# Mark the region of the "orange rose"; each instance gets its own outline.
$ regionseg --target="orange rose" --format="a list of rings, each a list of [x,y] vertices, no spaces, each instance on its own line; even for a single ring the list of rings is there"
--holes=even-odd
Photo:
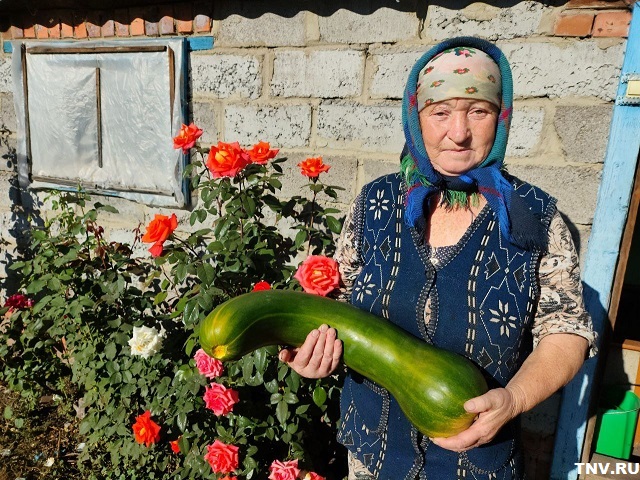
[[[136,421],[132,427],[136,441],[141,444],[145,444],[148,448],[152,444],[160,440],[160,426],[151,420],[151,412],[147,409],[143,414],[136,417]]]
[[[196,141],[202,134],[203,130],[198,127],[193,123],[188,126],[183,124],[177,136],[173,138],[174,149],[182,149],[185,154],[195,145]]]
[[[306,176],[312,179],[315,179],[319,177],[320,173],[329,172],[330,166],[323,163],[322,157],[310,157],[296,165],[300,167],[302,175]]]
[[[329,257],[321,256],[311,255],[301,264],[293,278],[298,280],[305,292],[325,296],[339,286],[340,280],[340,276],[337,262]]]
[[[173,214],[169,217],[157,213],[154,218],[147,227],[147,229],[141,240],[146,243],[155,243],[149,250],[154,257],[161,256],[163,249],[163,244],[177,227],[177,218],[175,214]]]
[[[280,149],[270,149],[270,144],[267,142],[260,142],[255,145],[247,152],[252,162],[257,164],[264,165],[271,159],[275,157],[278,153]]]
[[[179,438],[175,440],[169,442],[172,452],[178,454],[181,452],[179,445]]]
[[[237,142],[229,143],[219,142],[217,146],[212,146],[209,152],[206,165],[212,174],[214,178],[227,177],[235,177],[239,171],[246,167],[251,161],[247,152],[243,150]]]

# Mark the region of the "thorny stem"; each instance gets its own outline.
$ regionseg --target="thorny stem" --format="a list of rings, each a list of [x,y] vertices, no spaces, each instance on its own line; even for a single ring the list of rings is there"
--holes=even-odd
[[[241,215],[239,219],[240,225],[240,239],[243,244],[244,236],[244,220]],[[239,183],[239,189],[238,198],[242,198],[243,191],[247,189],[243,189],[244,185],[245,179],[246,178],[242,177]],[[241,203],[242,213],[243,211],[245,215],[249,212],[246,212],[244,204],[241,199]]]
[[[313,191],[313,195],[311,203],[311,213],[308,225],[307,226],[308,233],[307,252],[308,257],[310,253],[311,242],[312,238],[312,231],[313,223],[315,212],[316,199],[317,195],[316,191]],[[314,183],[317,182],[317,176],[314,180]]]

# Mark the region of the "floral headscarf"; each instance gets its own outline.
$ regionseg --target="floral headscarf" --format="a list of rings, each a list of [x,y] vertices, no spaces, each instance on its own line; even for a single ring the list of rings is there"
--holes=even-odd
[[[419,77],[417,85],[418,108],[420,112],[426,105],[453,98],[468,98],[487,101],[495,105],[499,108],[501,104],[501,96],[502,92],[500,71],[498,66],[490,56],[480,50],[469,47],[457,47],[442,52],[431,59],[421,71]]]

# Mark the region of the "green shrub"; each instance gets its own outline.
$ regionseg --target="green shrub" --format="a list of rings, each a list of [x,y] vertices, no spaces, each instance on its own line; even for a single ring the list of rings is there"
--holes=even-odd
[[[203,317],[222,301],[251,290],[257,282],[266,281],[274,288],[301,288],[292,277],[298,257],[310,254],[332,254],[335,234],[340,232],[339,210],[319,206],[317,198],[336,199],[336,187],[325,185],[315,177],[308,182],[309,195],[281,199],[282,158],[265,164],[249,163],[234,176],[214,178],[204,162],[209,150],[197,148],[201,158],[188,166],[186,173],[199,200],[192,210],[189,225],[180,225],[155,245],[154,255],[139,255],[141,238],[149,241],[150,224],[144,237],[139,226],[131,245],[107,241],[99,221],[100,212],[116,213],[114,207],[92,202],[84,192],[50,194],[52,217],[41,227],[32,226],[29,252],[11,266],[20,275],[22,292],[35,301],[31,308],[3,309],[8,320],[0,331],[0,378],[34,405],[43,394],[57,394],[81,416],[79,430],[85,445],[78,463],[91,479],[220,478],[203,457],[216,440],[239,447],[239,466],[235,473],[239,478],[266,478],[272,461],[298,459],[301,467],[334,478],[342,478],[342,454],[335,443],[336,405],[340,379],[305,380],[277,360],[277,347],[264,348],[224,366],[223,374],[210,380],[201,375],[193,359],[198,347],[198,328]],[[206,387],[214,381],[238,392],[239,401],[230,413],[218,416],[206,408],[203,396]],[[148,410],[161,433],[147,445],[137,442],[132,428],[138,417]],[[157,220],[171,227],[173,218],[165,215]],[[289,225],[290,234],[284,234],[280,222]],[[140,343],[143,335],[151,343]]]

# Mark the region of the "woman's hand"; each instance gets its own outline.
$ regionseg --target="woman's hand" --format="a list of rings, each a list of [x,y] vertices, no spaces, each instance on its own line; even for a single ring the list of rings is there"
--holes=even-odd
[[[464,403],[464,407],[467,412],[479,414],[472,425],[466,430],[454,436],[446,438],[433,438],[432,440],[436,445],[449,450],[460,452],[468,450],[490,442],[502,427],[521,412],[520,403],[517,398],[516,392],[508,388],[493,389],[482,395],[471,399]]]
[[[279,359],[287,364],[300,375],[307,378],[323,378],[329,376],[337,367],[340,361],[342,354],[342,342],[335,337],[337,337],[336,330],[325,325],[321,325],[318,329],[312,330],[308,335],[303,345],[298,348],[284,349],[279,353]]]

